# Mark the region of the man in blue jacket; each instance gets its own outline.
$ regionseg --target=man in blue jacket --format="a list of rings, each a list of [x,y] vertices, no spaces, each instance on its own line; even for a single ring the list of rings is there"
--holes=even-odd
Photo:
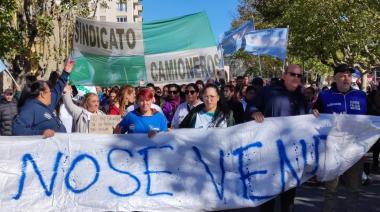
[[[33,82],[30,86],[30,90],[29,99],[22,105],[19,113],[13,122],[12,133],[14,135],[43,135],[45,138],[54,136],[54,132],[67,132],[61,121],[55,113],[56,104],[57,105],[61,96],[69,75],[74,65],[74,61],[69,61],[53,89],[51,90],[47,82],[45,81],[39,81]]]
[[[274,117],[293,116],[307,114],[308,112],[308,105],[306,99],[301,91],[301,85],[302,69],[299,65],[293,64],[287,67],[280,81],[268,87],[263,88],[253,100],[253,104],[247,106],[246,113],[246,117],[249,121],[253,119],[260,124],[264,121],[264,117]],[[285,212],[294,210],[294,200],[296,193],[296,187],[280,194],[281,202],[281,211]],[[266,212],[275,211],[275,199],[273,199],[260,206],[260,211]]]
[[[321,92],[313,109],[313,114],[318,117],[320,113],[330,113],[360,114],[364,115],[367,111],[366,93],[360,90],[356,90],[351,87],[352,81],[352,74],[354,70],[346,64],[341,64],[334,69],[334,80],[336,82],[332,85],[331,89]],[[360,160],[342,175],[345,183],[349,190],[347,197],[347,204],[345,207],[350,211],[358,211],[357,205],[359,196],[359,190],[361,183],[361,178],[363,171],[363,162]],[[336,192],[339,184],[339,177],[331,181],[325,182],[325,202],[323,211],[335,211],[336,209],[337,196]]]

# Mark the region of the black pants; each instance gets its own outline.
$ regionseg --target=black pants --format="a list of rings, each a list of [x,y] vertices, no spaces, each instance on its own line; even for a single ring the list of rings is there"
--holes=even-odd
[[[294,211],[294,201],[296,194],[296,188],[294,188],[280,194],[281,205],[280,210],[281,208],[281,212],[290,212]],[[276,198],[275,198],[271,200],[261,205],[260,204],[259,211],[262,212],[270,212],[275,211],[275,204]]]
[[[373,152],[373,162],[372,167],[373,171],[378,171],[379,166],[378,162],[379,160],[380,144],[380,139],[371,147],[371,151]]]

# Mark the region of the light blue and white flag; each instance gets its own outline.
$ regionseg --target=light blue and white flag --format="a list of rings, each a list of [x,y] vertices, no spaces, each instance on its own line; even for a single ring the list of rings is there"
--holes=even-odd
[[[0,73],[4,71],[6,68],[3,62],[2,61],[1,59],[0,62]]]
[[[223,55],[227,55],[227,56],[232,54],[239,50],[240,48],[244,48],[244,36],[249,32],[254,30],[254,24],[253,20],[246,22],[238,28],[236,29],[225,32],[223,37],[220,42],[221,47],[222,45],[223,51]]]
[[[288,35],[288,28],[272,28],[274,29],[269,29],[253,31],[245,35],[245,51],[249,52],[255,55],[267,55],[275,57],[284,61],[287,55]]]

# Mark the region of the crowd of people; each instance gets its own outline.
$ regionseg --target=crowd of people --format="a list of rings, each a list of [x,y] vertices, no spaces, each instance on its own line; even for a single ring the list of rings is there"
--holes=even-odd
[[[158,133],[178,128],[203,128],[228,127],[252,120],[262,124],[267,117],[275,117],[294,116],[306,114],[314,114],[317,118],[320,113],[332,113],[363,114],[380,116],[380,85],[369,94],[351,87],[353,69],[344,63],[334,69],[334,82],[330,88],[320,89],[316,86],[306,87],[302,85],[302,68],[298,65],[292,64],[287,66],[281,78],[266,82],[261,78],[257,77],[250,80],[248,76],[240,76],[228,82],[222,80],[218,81],[211,79],[206,82],[199,80],[194,83],[180,85],[170,84],[160,87],[150,83],[145,86],[136,87],[129,85],[109,87],[96,87],[96,93],[87,93],[82,97],[78,97],[76,87],[67,84],[67,79],[75,62],[69,61],[61,75],[56,74],[47,81],[41,81],[35,80],[27,83],[21,93],[10,89],[5,90],[0,101],[0,134],[4,136],[19,135],[42,135],[46,137],[54,136],[55,132],[64,133],[68,132],[89,133],[89,125],[92,115],[117,115],[121,116],[121,121],[114,129],[114,134],[135,133],[145,133],[151,138]],[[363,171],[363,162],[359,161],[343,175],[346,185],[349,189],[347,206],[354,210],[357,204],[358,192]],[[339,182],[339,178],[325,183],[326,188],[324,211],[333,211],[336,206],[336,189]],[[294,206],[294,199],[296,192],[296,187],[280,194],[281,211],[291,211]],[[372,172],[378,172],[378,160],[380,145],[380,140],[372,147],[373,155]],[[260,206],[260,211],[274,211],[275,198]]]

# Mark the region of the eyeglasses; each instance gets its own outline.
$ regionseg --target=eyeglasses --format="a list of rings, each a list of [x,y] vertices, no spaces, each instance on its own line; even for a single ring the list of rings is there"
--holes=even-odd
[[[12,96],[14,94],[12,93],[4,93],[4,95],[8,96]]]
[[[294,72],[288,72],[289,75],[293,77],[301,78],[302,76],[302,74],[292,73]]]
[[[206,100],[210,99],[214,99],[218,96],[203,96],[203,99]]]
[[[185,90],[185,94],[188,95],[190,93],[191,95],[195,95],[193,94],[197,91],[193,90]]]
[[[175,95],[179,92],[177,91],[170,91],[169,89],[168,94],[173,94]]]

